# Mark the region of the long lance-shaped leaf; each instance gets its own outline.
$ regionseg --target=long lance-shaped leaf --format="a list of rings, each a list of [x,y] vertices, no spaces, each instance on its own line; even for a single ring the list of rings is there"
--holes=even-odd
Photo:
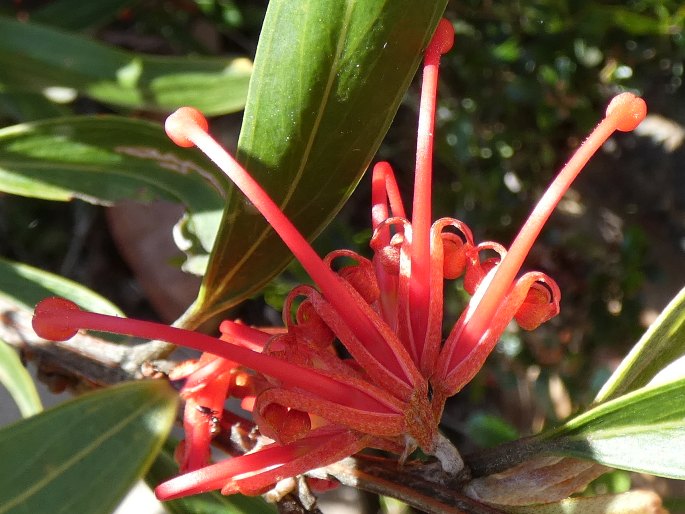
[[[0,445],[2,452],[0,463],[0,514],[66,513],[103,514],[111,512],[127,491],[151,464],[173,424],[177,402],[176,395],[166,382],[158,381],[141,381],[124,384],[89,394],[0,430]]]
[[[213,247],[229,181],[202,155],[184,151],[169,141],[160,125],[113,116],[63,118],[14,126],[0,130],[0,191],[8,193],[51,200],[65,201],[76,198],[95,203],[107,205],[124,198],[145,201],[153,199],[163,199],[182,203],[190,211],[187,223],[207,251]]]
[[[260,182],[306,237],[311,238],[318,234],[340,208],[368,166],[384,135],[417,68],[421,55],[446,5],[446,0],[397,0],[382,2],[374,0],[272,0],[269,5],[258,47],[238,149],[238,159]],[[230,199],[199,298],[184,320],[190,325],[211,313],[220,311],[254,293],[287,264],[290,254],[254,209],[235,191]]]
[[[595,402],[599,403],[646,385],[657,373],[677,359],[685,355],[685,287],[666,307],[624,359],[598,394]],[[679,369],[684,373],[682,364]]]
[[[119,315],[123,316],[123,312],[110,302],[95,292],[78,283],[55,274],[44,271],[28,265],[0,258],[0,297],[4,297],[19,308],[31,311],[38,302],[50,296],[60,296],[68,299],[87,309],[112,315]]]
[[[33,380],[21,361],[15,350],[10,347],[7,343],[0,339],[0,384],[6,388],[14,400],[23,417],[28,417],[34,415],[42,410],[42,404]]]
[[[37,24],[19,22],[0,16],[0,85],[22,91],[43,91],[50,87],[68,87],[104,103],[133,108],[166,112],[184,105],[193,105],[210,115],[239,111],[244,106],[251,69],[251,62],[245,58],[175,57],[153,56],[124,51],[101,44],[84,37]]]
[[[589,459],[613,467],[672,478],[685,479],[685,401],[685,377],[678,380],[655,386],[643,388],[602,404],[571,420],[552,432],[542,435],[542,451]]]

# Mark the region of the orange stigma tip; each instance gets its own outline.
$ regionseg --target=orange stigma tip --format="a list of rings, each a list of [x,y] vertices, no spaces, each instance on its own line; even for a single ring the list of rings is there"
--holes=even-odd
[[[181,107],[173,113],[166,119],[165,126],[165,130],[168,137],[177,145],[183,147],[192,147],[196,144],[189,138],[189,131],[194,128],[198,128],[205,132],[208,132],[208,124],[207,120],[199,110],[191,107]]]
[[[435,47],[439,54],[445,54],[452,48],[454,41],[454,29],[451,22],[443,17],[440,21],[437,27],[432,40],[431,45]]]
[[[77,334],[79,328],[74,328],[70,322],[72,317],[69,313],[82,311],[75,303],[63,298],[56,297],[52,297],[43,300],[36,305],[32,322],[33,329],[38,336],[44,339],[52,341],[65,341]]]
[[[634,130],[640,124],[647,114],[647,107],[645,101],[641,98],[626,92],[618,95],[613,98],[606,110],[606,117],[617,115],[618,117],[616,129],[625,132]]]

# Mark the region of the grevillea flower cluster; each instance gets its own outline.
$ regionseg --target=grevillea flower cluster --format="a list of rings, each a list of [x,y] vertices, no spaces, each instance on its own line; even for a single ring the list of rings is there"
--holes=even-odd
[[[207,120],[195,109],[182,108],[167,119],[166,130],[171,139],[182,147],[196,146],[219,166],[264,216],[306,270],[315,285],[302,285],[289,292],[283,311],[284,329],[275,334],[226,320],[221,326],[221,339],[168,326],[86,312],[62,298],[46,299],[35,308],[34,330],[45,339],[64,340],[83,328],[171,342],[203,351],[201,359],[180,365],[170,378],[186,380],[180,395],[185,399],[185,440],[177,452],[183,474],[157,487],[156,494],[162,500],[217,489],[225,493],[260,494],[279,481],[335,462],[366,448],[376,448],[400,454],[403,460],[416,448],[438,458],[447,472],[456,473],[464,466],[457,450],[437,430],[446,399],[460,391],[476,374],[512,319],[524,329],[533,329],[559,313],[560,292],[555,282],[540,271],[519,274],[524,260],[546,220],[583,166],[614,131],[632,131],[647,114],[644,101],[626,92],[613,99],[604,118],[548,188],[509,248],[494,242],[476,243],[468,226],[453,218],[431,219],[432,152],[439,57],[451,47],[454,35],[451,24],[443,19],[426,51],[419,121],[414,193],[410,219],[406,214],[390,164],[383,162],[373,167],[371,260],[349,250],[337,250],[321,259],[257,182],[209,135]],[[215,432],[230,430],[233,417],[223,408],[228,397],[239,397],[251,411],[260,433],[273,441],[240,456],[210,465],[210,443]],[[443,338],[443,281],[460,278],[471,299],[449,333]],[[336,341],[345,348],[345,357],[336,348]]]

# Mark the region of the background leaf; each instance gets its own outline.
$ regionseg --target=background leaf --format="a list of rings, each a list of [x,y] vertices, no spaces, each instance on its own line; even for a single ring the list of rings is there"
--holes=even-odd
[[[0,464],[0,513],[59,513],[101,514],[110,513],[137,478],[146,470],[159,450],[174,421],[176,406],[176,395],[165,381],[140,381],[120,385],[91,393],[0,430],[0,446],[4,450]]]
[[[83,2],[79,0],[54,0],[31,13],[31,20],[35,22],[44,23],[70,30],[79,30],[88,28],[94,25],[101,26],[122,10],[135,4],[139,0],[99,0],[95,2]]]
[[[685,413],[685,378],[665,384],[643,388],[602,404],[575,418],[543,437],[549,452],[592,460],[612,467],[672,478],[685,479],[685,462],[682,457],[685,452]]]
[[[8,89],[39,92],[51,87],[69,87],[104,103],[125,107],[167,112],[184,105],[192,105],[209,115],[240,111],[244,106],[251,69],[251,62],[245,58],[178,57],[152,56],[119,50],[93,41],[87,38],[40,25],[19,22],[0,16],[0,68],[3,72],[0,82]]]
[[[387,130],[418,65],[421,55],[446,5],[446,0],[396,0],[392,2],[324,0],[272,0],[269,5],[260,38],[238,149],[238,158],[264,187],[306,237],[311,238],[318,234],[340,208],[368,166]],[[231,196],[199,298],[185,320],[223,310],[254,293],[285,266],[291,257],[276,235],[242,198],[238,191]]]
[[[67,116],[70,110],[65,106],[51,101],[42,94],[16,90],[8,91],[3,91],[2,85],[0,85],[0,112],[4,113],[11,118],[17,121],[23,122],[62,116]]]
[[[4,192],[43,199],[64,201],[77,198],[93,203],[108,205],[122,198],[144,201],[158,198],[182,203],[190,211],[185,230],[193,232],[207,251],[213,247],[224,204],[224,191],[228,188],[227,179],[198,152],[187,152],[169,141],[160,125],[113,116],[63,118],[14,126],[0,130],[0,190]]]
[[[253,497],[248,497],[238,494],[227,496],[222,495],[218,490],[206,493],[164,502],[165,509],[173,514],[274,514],[276,510],[273,504],[266,503],[261,496]],[[178,466],[173,456],[176,443],[168,440],[155,460],[146,476],[146,481],[150,487],[154,488],[164,481],[178,474]]]
[[[4,385],[16,403],[23,417],[28,417],[38,413],[42,410],[42,404],[34,383],[30,375],[22,363],[17,354],[8,344],[0,339],[0,384]]]
[[[38,302],[47,297],[54,296],[60,296],[71,300],[85,309],[110,315],[121,316],[125,315],[116,306],[103,297],[82,285],[55,274],[50,273],[25,264],[14,262],[0,258],[0,294],[8,299],[14,304],[31,311]]]
[[[465,431],[471,441],[483,448],[488,448],[496,445],[515,440],[519,437],[518,432],[515,427],[508,423],[500,417],[495,416],[481,412],[470,415],[465,424]]]
[[[661,313],[632,349],[602,388],[594,401],[599,403],[646,385],[656,374],[669,364],[685,354],[685,289],[682,289]]]

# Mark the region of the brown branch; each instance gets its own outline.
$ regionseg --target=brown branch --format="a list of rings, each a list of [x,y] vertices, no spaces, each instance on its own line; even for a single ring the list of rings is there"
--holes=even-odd
[[[288,494],[276,503],[278,512],[280,514],[323,514],[321,510],[314,505],[313,507],[309,508],[305,507],[303,504],[295,494]]]
[[[157,341],[134,346],[114,343],[80,332],[68,341],[60,342],[52,342],[41,339],[34,332],[31,325],[32,313],[17,306],[4,298],[0,297],[0,338],[17,349],[25,359],[35,361],[41,376],[54,379],[77,390],[88,389],[99,386],[112,385],[123,381],[143,378],[142,367],[144,363],[156,359],[169,353],[169,344]]]
[[[396,460],[359,454],[327,467],[325,471],[343,484],[386,496],[397,498],[413,507],[429,514],[501,514],[502,511],[476,501],[462,494],[461,490],[468,481],[468,477],[465,473],[455,478],[443,472],[437,463],[414,462],[400,466]]]

